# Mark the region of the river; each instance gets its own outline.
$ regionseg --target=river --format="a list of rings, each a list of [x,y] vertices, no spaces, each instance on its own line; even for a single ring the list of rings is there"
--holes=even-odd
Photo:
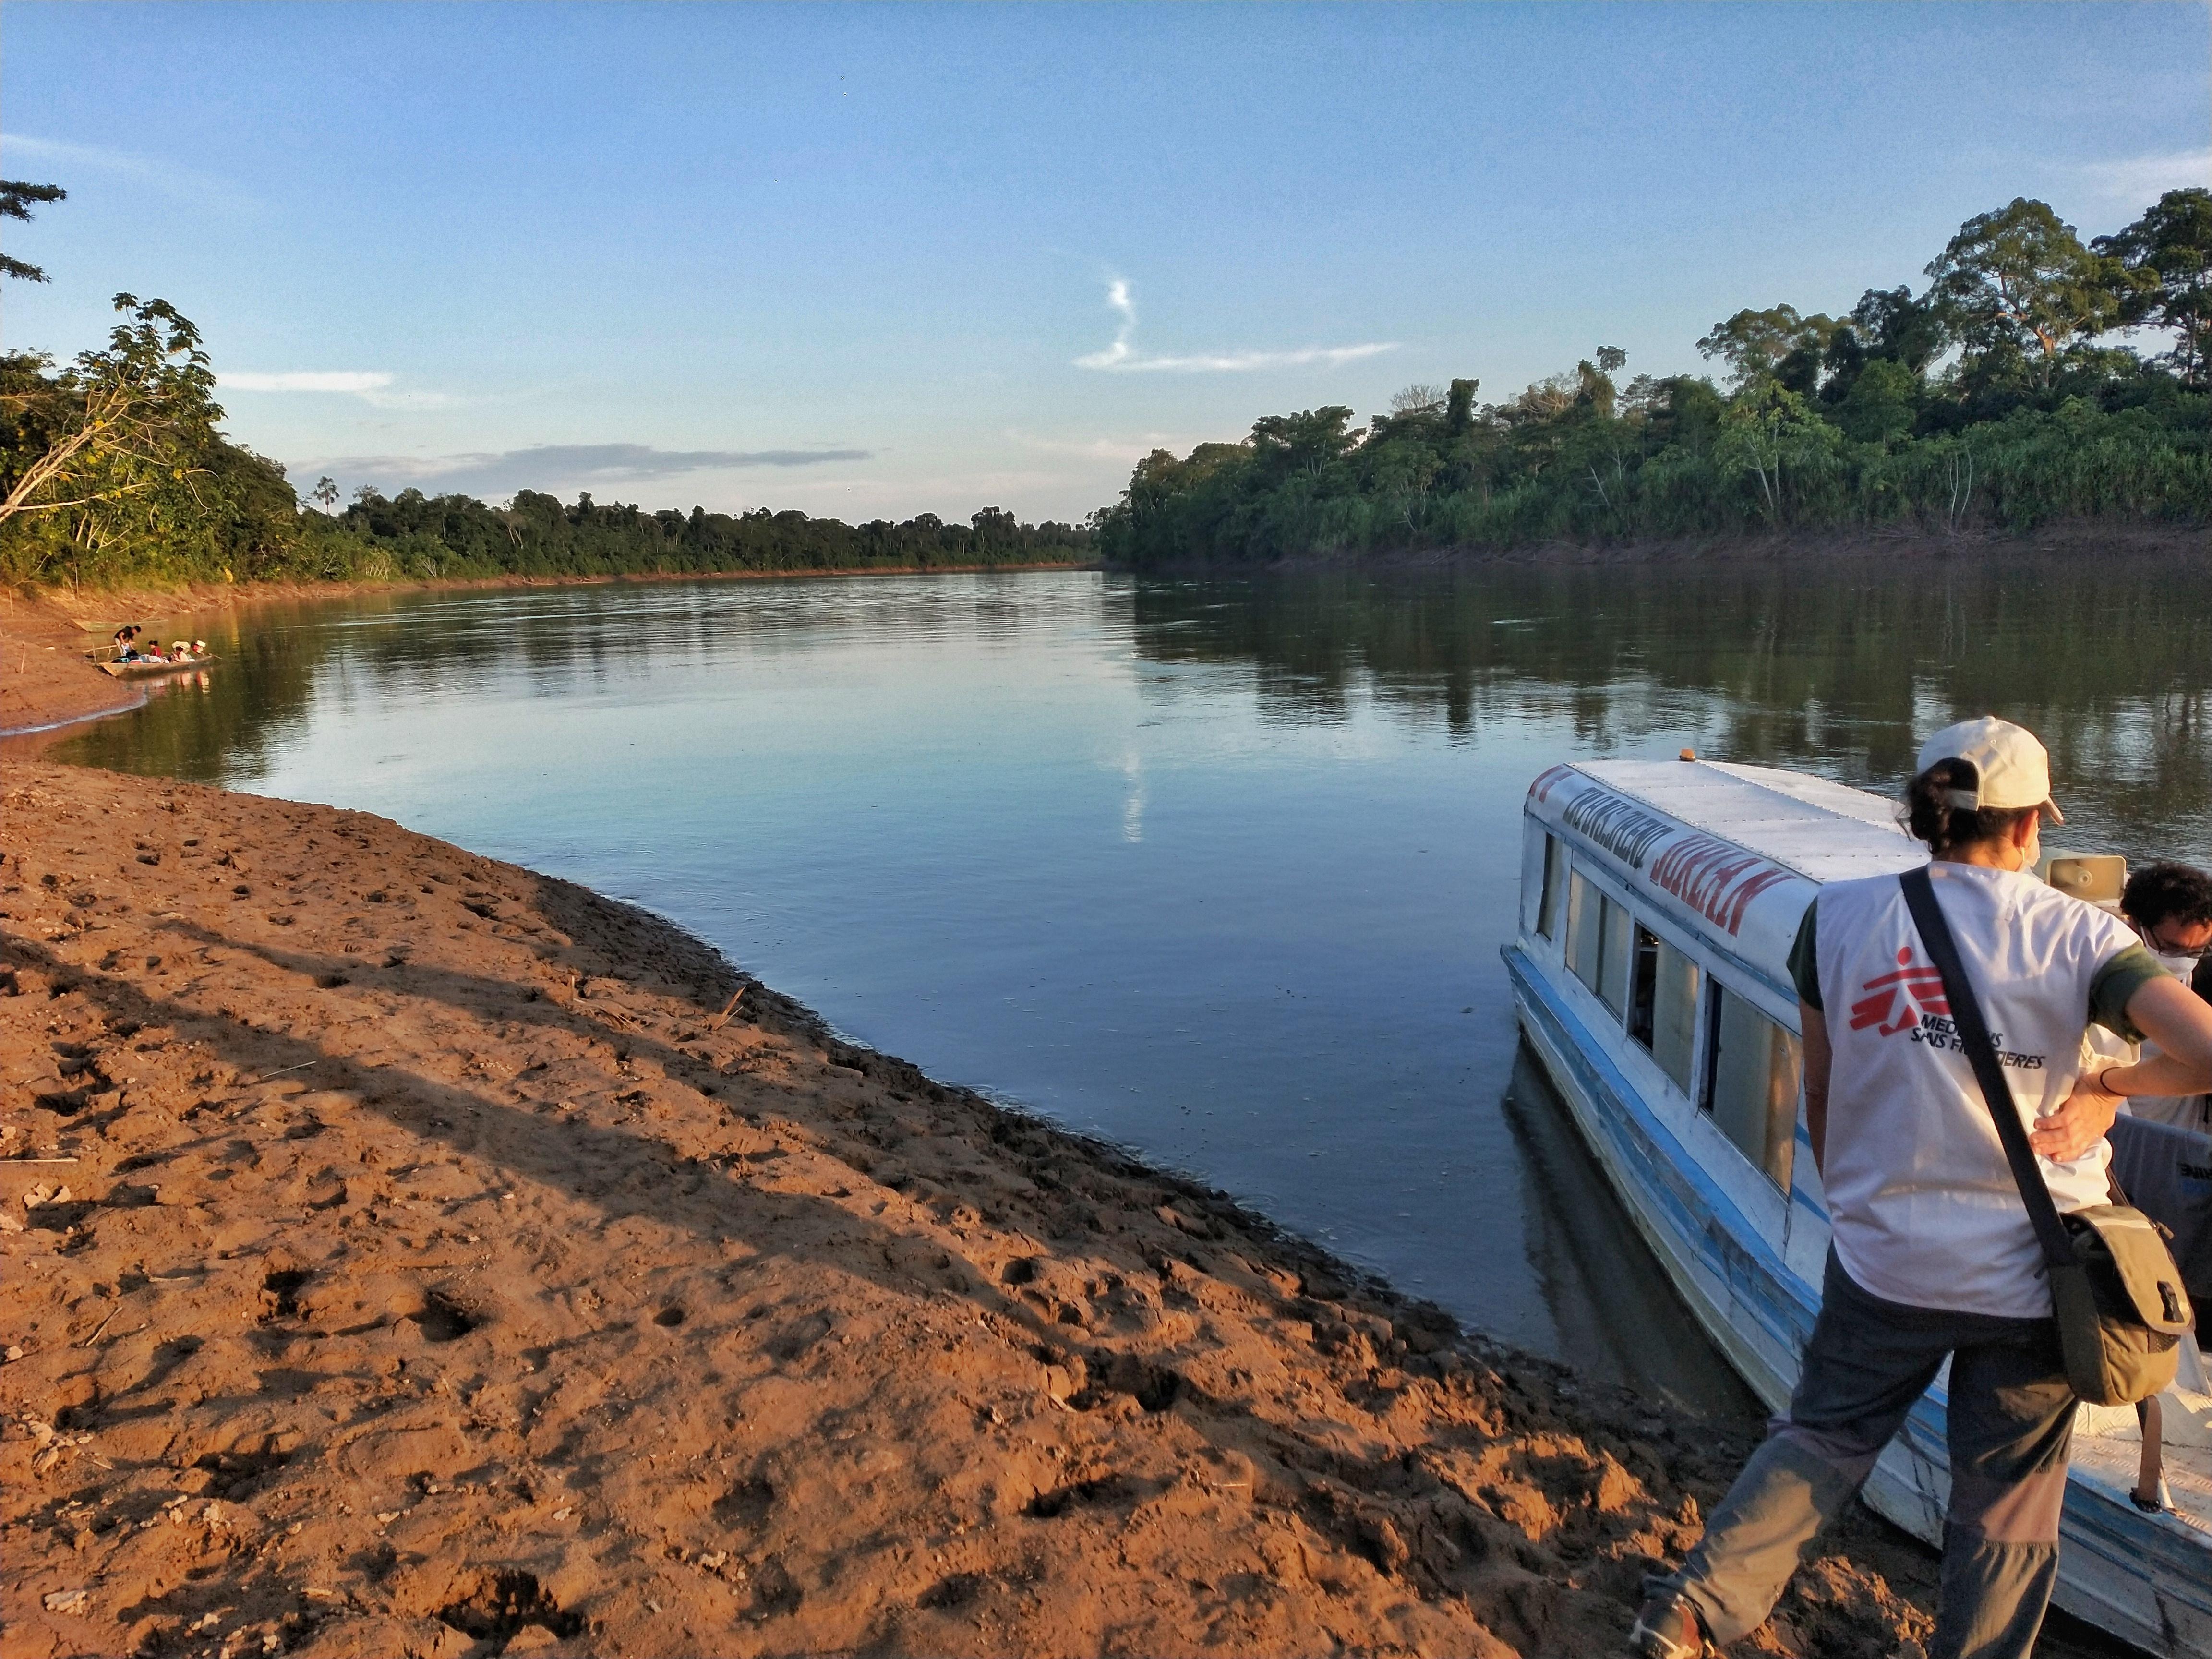
[[[250,611],[210,637],[221,661],[58,748],[58,758],[376,811],[414,829],[583,883],[675,918],[857,1040],[1196,1175],[1501,1338],[1708,1413],[1751,1409],[1625,1224],[1540,1078],[1520,1055],[1498,950],[1514,925],[1519,805],[1529,779],[1560,758],[1674,755],[1784,764],[1893,793],[1927,730],[1989,709],[2031,725],[2052,745],[2069,847],[2212,860],[2212,574],[2183,565],[2020,560],[2001,562],[1470,569],[1170,581],[1084,572],[652,584],[377,596]]]

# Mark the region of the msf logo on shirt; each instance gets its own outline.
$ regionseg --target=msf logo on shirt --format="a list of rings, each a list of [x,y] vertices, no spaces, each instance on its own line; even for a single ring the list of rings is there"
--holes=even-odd
[[[1864,982],[1860,998],[1851,1005],[1850,1025],[1854,1031],[1874,1027],[1880,1036],[1889,1036],[1910,1030],[1910,1041],[1940,1050],[1965,1052],[1943,991],[1940,970],[1932,966],[1913,966],[1910,947],[1898,950],[1896,969]],[[2042,1069],[2045,1056],[2005,1050],[2001,1032],[1990,1033],[2001,1065],[2024,1070]]]
[[[1933,966],[1912,967],[1911,949],[1899,949],[1896,970],[1871,979],[1863,985],[1861,998],[1851,1005],[1850,1027],[1853,1031],[1877,1026],[1877,1035],[1887,1036],[1922,1024],[1923,1014],[1941,1017],[1948,1031],[1949,1011],[1939,970]]]

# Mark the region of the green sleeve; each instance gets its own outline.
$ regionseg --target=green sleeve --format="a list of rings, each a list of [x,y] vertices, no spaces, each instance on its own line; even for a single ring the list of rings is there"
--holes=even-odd
[[[1824,1012],[1824,1005],[1817,977],[1816,917],[1817,898],[1808,904],[1787,960],[1799,999],[1807,1006]]]
[[[2126,1006],[2134,995],[2146,982],[2171,975],[2140,943],[2128,946],[2102,963],[2090,985],[2088,1022],[2105,1027],[2127,1042],[2141,1042],[2144,1036],[2126,1016]]]

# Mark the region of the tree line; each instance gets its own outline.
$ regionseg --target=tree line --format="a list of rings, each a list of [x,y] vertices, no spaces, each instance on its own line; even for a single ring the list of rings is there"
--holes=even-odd
[[[514,575],[550,576],[945,568],[1083,561],[1093,556],[1089,529],[1062,523],[1025,524],[1002,509],[986,507],[962,525],[926,513],[902,522],[876,520],[855,526],[793,510],[757,509],[735,514],[596,503],[587,492],[567,505],[550,495],[523,489],[498,508],[465,495],[428,496],[412,488],[391,497],[367,489],[302,544],[303,574],[319,578],[389,579]]]
[[[1478,380],[1407,386],[1363,428],[1342,404],[1261,418],[1243,441],[1202,444],[1183,458],[1158,449],[1138,464],[1120,501],[1093,517],[1107,561],[1133,567],[1407,547],[1486,546],[1912,525],[1947,532],[1990,526],[2018,531],[2062,518],[2212,520],[2212,191],[2170,191],[2124,231],[2086,243],[2046,204],[2023,198],[1968,221],[1925,271],[1926,287],[1869,290],[1840,319],[1779,305],[1736,312],[1696,343],[1724,376],[1621,377],[1626,354],[1609,346],[1502,404],[1477,404]],[[2171,348],[2148,356],[2118,335],[2148,329]]]
[[[573,505],[528,489],[498,507],[466,495],[360,490],[341,512],[337,486],[321,478],[303,503],[281,465],[226,437],[214,373],[198,329],[166,301],[118,294],[108,342],[60,366],[40,352],[0,352],[0,582],[110,586],[140,581],[404,579],[853,569],[1084,561],[1094,556],[1089,526],[1024,523],[1000,507],[984,507],[963,525],[930,515],[854,526],[795,511],[652,511],[580,495]],[[34,207],[66,198],[57,185],[0,181],[0,217],[28,220]],[[42,269],[0,255],[0,276],[44,283]]]

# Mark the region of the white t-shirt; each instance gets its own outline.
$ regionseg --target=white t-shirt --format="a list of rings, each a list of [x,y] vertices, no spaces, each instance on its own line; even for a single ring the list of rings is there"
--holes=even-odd
[[[1854,1281],[1876,1296],[1906,1304],[2007,1316],[2043,1317],[2052,1311],[2040,1251],[1983,1094],[1957,1042],[1938,973],[1911,921],[1898,878],[1885,876],[1825,885],[1818,896],[1814,956],[1832,1055],[1823,1176],[1838,1260]],[[2140,943],[2120,920],[2022,874],[1940,861],[1931,866],[1934,890],[1979,1001],[2025,1126],[2057,1109],[2071,1093],[2081,1065],[2094,987],[2115,958]],[[2060,1212],[2108,1200],[2109,1149],[2101,1140],[2077,1160],[2037,1160]]]

